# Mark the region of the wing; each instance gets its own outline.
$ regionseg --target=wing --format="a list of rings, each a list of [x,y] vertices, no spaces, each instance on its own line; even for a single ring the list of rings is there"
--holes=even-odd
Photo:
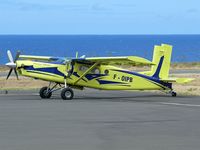
[[[133,65],[138,64],[151,65],[155,65],[155,64],[148,60],[144,58],[135,56],[126,56],[122,57],[94,57],[82,58],[72,59],[72,61],[86,63],[95,63],[97,62],[101,64],[135,64]]]
[[[20,55],[19,57],[20,59],[33,60],[41,60],[52,61],[56,61],[60,59],[59,57],[55,57],[45,56],[41,56],[27,55]]]
[[[55,57],[45,56],[41,56],[27,55],[20,55],[19,58],[21,60],[29,60],[36,61],[40,62],[38,61],[47,62],[59,64],[64,64],[68,61],[70,61],[66,58],[62,57]]]

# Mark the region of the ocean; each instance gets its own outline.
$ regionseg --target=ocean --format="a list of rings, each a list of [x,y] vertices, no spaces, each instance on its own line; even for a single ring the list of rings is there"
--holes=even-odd
[[[152,60],[153,49],[154,45],[159,45],[163,43],[173,45],[172,62],[200,62],[200,35],[0,35],[0,65],[5,64],[8,60],[6,51],[10,49],[15,56],[16,51],[20,49],[21,54],[28,55],[57,56],[55,57],[75,57],[77,51],[79,52],[79,56],[86,55],[86,57],[97,56],[121,56],[134,55],[143,57]]]

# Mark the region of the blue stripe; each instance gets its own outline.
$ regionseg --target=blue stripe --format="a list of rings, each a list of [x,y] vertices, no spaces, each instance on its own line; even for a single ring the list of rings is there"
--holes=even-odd
[[[163,55],[160,59],[159,63],[155,72],[153,76],[151,77],[158,78],[159,78],[159,74],[163,63],[164,57]]]
[[[38,71],[50,73],[55,74],[61,76],[65,76],[65,74],[61,72],[56,68],[58,67],[44,68],[35,68],[32,66],[24,66],[24,69],[28,71]]]
[[[77,72],[73,72],[73,75],[79,78],[80,76],[80,74],[79,76]]]
[[[100,84],[128,84],[126,83],[120,82],[110,81],[104,80],[96,79],[99,83]]]
[[[172,88],[172,84],[170,83],[168,83],[161,81],[157,78],[152,77],[141,74],[134,72],[123,70],[119,70],[111,69],[115,71],[116,71],[130,74],[141,77],[148,80],[155,82],[154,84],[158,85],[158,86],[162,85],[161,88],[163,86],[171,89]]]
[[[90,80],[104,76],[107,76],[104,74],[86,74],[85,77],[89,80]]]

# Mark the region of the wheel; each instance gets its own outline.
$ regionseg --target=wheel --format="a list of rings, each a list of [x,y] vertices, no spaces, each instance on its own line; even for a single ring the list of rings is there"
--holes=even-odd
[[[41,98],[43,99],[47,99],[51,97],[52,96],[52,92],[47,92],[48,87],[43,87],[41,88],[39,93]]]
[[[176,97],[177,96],[176,92],[172,91],[171,95],[173,96],[171,97]]]
[[[74,95],[73,90],[70,88],[64,88],[61,92],[61,98],[64,100],[69,100],[73,99]]]

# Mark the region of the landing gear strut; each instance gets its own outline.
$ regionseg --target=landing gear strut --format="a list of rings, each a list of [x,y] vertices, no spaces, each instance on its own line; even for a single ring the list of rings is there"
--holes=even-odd
[[[48,87],[42,87],[40,90],[39,94],[42,99],[47,99],[51,98],[53,92],[60,90],[61,90],[61,98],[64,100],[69,100],[73,99],[74,95],[74,93],[72,89],[66,86],[67,85],[61,86],[60,84],[56,83],[55,85],[51,87],[51,82],[50,82]],[[59,87],[57,86],[59,85]]]

